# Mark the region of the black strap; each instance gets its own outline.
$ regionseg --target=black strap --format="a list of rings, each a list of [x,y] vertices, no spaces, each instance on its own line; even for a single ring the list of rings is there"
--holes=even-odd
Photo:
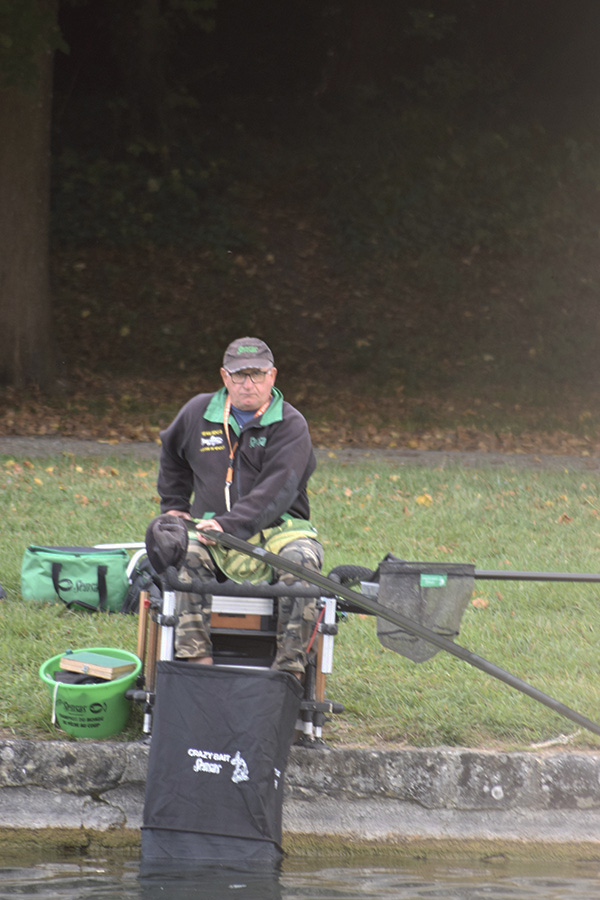
[[[98,607],[100,611],[105,611],[107,607],[107,586],[106,577],[108,570],[108,565],[98,565],[98,580],[99,602]]]
[[[107,605],[107,588],[106,577],[108,569],[107,565],[100,565],[97,567],[98,577],[98,584],[99,602],[97,607],[84,601],[78,599],[68,600],[61,596],[59,582],[60,572],[62,567],[62,563],[53,561],[51,571],[52,582],[56,594],[69,610],[74,604],[93,611],[99,610],[105,612]]]

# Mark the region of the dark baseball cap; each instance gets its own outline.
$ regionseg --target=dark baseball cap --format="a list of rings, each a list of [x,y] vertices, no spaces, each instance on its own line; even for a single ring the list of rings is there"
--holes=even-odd
[[[243,337],[232,342],[226,349],[223,360],[223,367],[230,372],[235,372],[244,369],[269,369],[275,364],[272,352],[266,343],[258,338],[250,337]]]

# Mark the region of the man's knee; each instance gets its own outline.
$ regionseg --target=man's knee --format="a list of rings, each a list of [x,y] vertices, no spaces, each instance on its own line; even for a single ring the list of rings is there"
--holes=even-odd
[[[206,580],[212,578],[217,570],[213,559],[207,547],[199,542],[196,538],[192,536],[189,541],[187,555],[182,568],[186,570],[191,575]]]
[[[299,674],[304,672],[307,662],[307,648],[313,637],[318,617],[317,598],[291,597],[279,598],[278,628],[278,646],[275,664],[276,668]],[[310,570],[317,572],[321,570],[323,562],[323,549],[318,541],[308,538],[303,538],[289,543],[281,550],[279,555]],[[301,577],[282,571],[276,571],[277,580],[291,587],[302,582]]]
[[[322,545],[314,539],[310,538],[300,538],[291,542],[283,547],[278,555],[290,561],[303,566],[314,571],[320,571],[323,564],[324,555]],[[290,584],[299,579],[290,573],[278,572],[280,579]]]

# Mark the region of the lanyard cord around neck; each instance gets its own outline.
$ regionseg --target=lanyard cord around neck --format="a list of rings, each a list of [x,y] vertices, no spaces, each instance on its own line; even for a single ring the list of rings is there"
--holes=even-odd
[[[231,506],[230,489],[233,482],[233,465],[235,454],[239,441],[232,445],[229,433],[229,421],[231,410],[231,399],[228,394],[225,404],[223,418],[223,426],[229,450],[229,464],[226,475],[225,484],[225,499],[226,509],[229,513]],[[269,396],[265,403],[254,413],[254,418],[260,418],[268,408],[271,402],[271,396]]]

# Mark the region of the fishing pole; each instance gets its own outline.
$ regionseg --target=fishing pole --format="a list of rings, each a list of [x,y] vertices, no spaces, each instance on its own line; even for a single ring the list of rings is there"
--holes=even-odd
[[[591,583],[600,583],[600,574],[590,573],[571,573],[549,572],[522,571],[502,570],[486,570],[474,569],[474,575],[475,579],[499,580],[506,580],[554,582]]]
[[[596,735],[600,735],[600,725],[596,723],[552,697],[491,662],[399,613],[388,609],[376,601],[300,564],[273,553],[234,536],[211,529],[204,529],[202,534],[218,543],[264,562],[277,569],[285,571],[321,588],[326,592],[342,598],[372,614],[376,615],[425,640],[512,687]]]

